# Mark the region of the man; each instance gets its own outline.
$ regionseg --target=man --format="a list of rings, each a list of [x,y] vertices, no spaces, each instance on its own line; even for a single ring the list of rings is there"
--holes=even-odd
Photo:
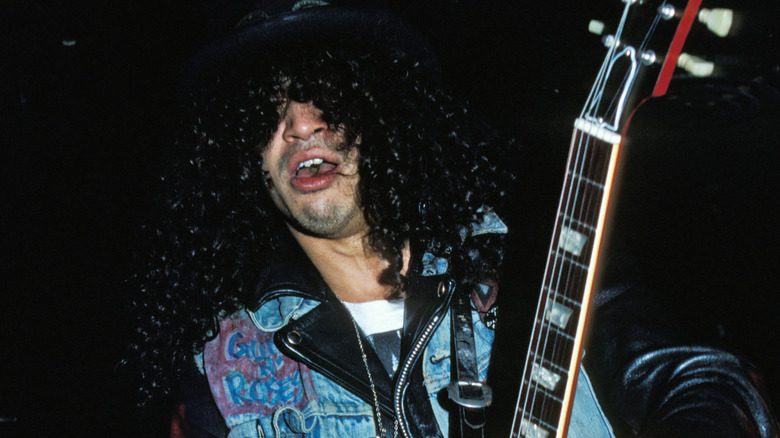
[[[182,85],[189,95],[191,128],[181,140],[177,160],[163,180],[167,187],[159,225],[149,229],[153,243],[145,271],[137,277],[139,292],[134,300],[139,326],[133,347],[141,359],[144,394],[170,394],[185,376],[187,397],[175,426],[176,433],[242,437],[289,436],[482,436],[488,395],[482,381],[501,382],[501,376],[488,375],[506,228],[496,211],[505,205],[514,143],[499,138],[439,86],[435,64],[423,39],[403,21],[382,10],[307,2],[270,2],[244,19],[235,34],[205,50],[188,65]],[[734,414],[746,436],[773,436],[772,420],[738,361],[728,370],[740,395],[725,395],[730,408],[716,406],[701,412]],[[570,437],[613,436],[584,369],[574,402]],[[643,422],[657,412],[653,403],[621,419],[645,432],[657,430]],[[690,381],[662,384],[650,377],[641,381],[662,396]],[[625,400],[636,394],[624,388],[607,388],[610,399]],[[447,391],[453,380],[476,386],[476,391]],[[621,345],[603,353],[617,356],[625,350]],[[682,352],[673,365],[696,355]],[[665,406],[691,406],[686,401]]]

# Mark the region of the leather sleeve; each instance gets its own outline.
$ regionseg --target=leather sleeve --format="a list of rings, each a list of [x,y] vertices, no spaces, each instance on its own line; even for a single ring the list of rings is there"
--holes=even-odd
[[[759,373],[749,362],[726,351],[699,341],[686,330],[659,294],[636,287],[618,287],[603,291],[596,297],[589,341],[587,345],[584,362],[594,382],[600,400],[615,429],[617,436],[632,436],[665,438],[686,437],[732,438],[741,437],[778,437],[777,421],[767,400]]]

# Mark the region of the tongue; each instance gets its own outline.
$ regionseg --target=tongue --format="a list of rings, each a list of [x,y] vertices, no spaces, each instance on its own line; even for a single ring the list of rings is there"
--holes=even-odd
[[[329,173],[333,171],[337,166],[334,164],[325,162],[318,166],[313,166],[299,170],[296,175],[297,178],[308,178]]]

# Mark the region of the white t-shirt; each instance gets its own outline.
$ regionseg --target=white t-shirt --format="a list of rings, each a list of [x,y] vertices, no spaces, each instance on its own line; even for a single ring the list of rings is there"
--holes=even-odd
[[[357,324],[368,338],[387,371],[389,375],[393,375],[399,364],[401,332],[403,326],[404,310],[404,300],[378,300],[359,303],[344,303]]]

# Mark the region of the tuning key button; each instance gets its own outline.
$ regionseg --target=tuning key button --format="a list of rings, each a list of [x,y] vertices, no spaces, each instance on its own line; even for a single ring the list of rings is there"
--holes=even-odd
[[[605,24],[601,21],[593,19],[589,22],[588,29],[589,32],[598,35],[602,35],[604,31],[605,27]]]
[[[733,11],[729,9],[718,8],[714,9],[701,9],[698,15],[699,22],[705,23],[708,29],[720,37],[724,37],[728,34],[733,22]]]
[[[714,69],[714,63],[710,62],[698,57],[685,53],[680,53],[678,60],[677,65],[696,77],[705,77],[711,75]]]

